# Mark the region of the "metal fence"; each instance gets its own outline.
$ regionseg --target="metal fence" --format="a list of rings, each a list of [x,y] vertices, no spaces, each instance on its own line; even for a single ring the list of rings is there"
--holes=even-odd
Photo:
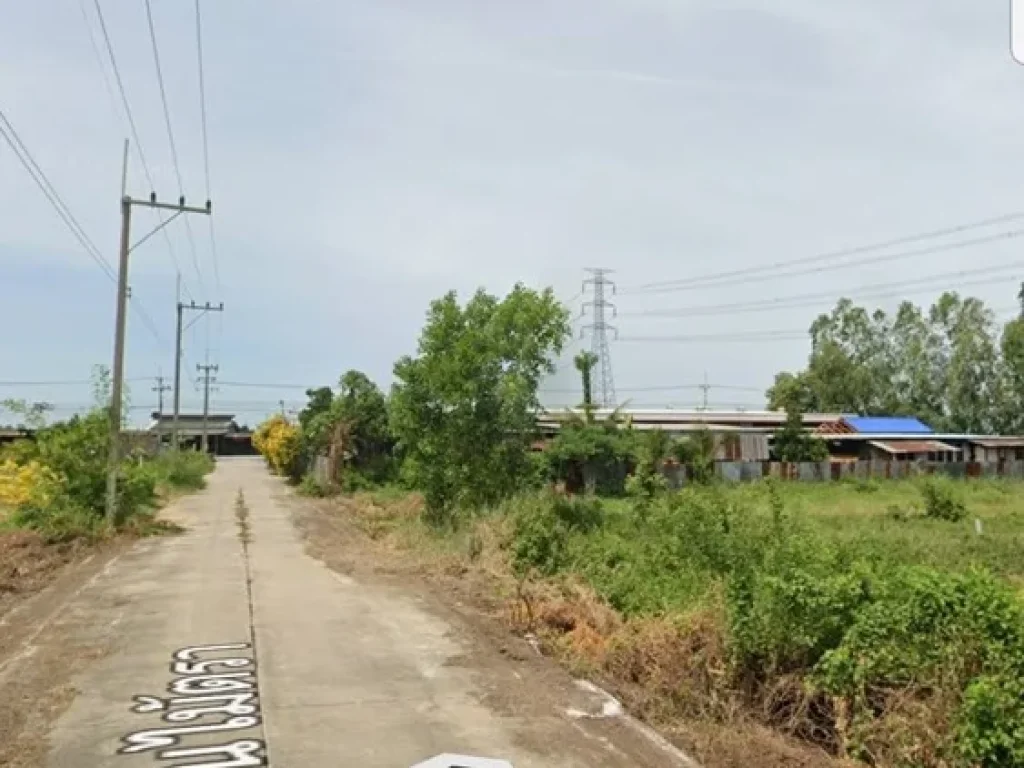
[[[923,474],[941,474],[955,479],[988,477],[1024,479],[1024,461],[1007,461],[986,463],[974,462],[917,462],[895,461],[819,462],[793,463],[762,461],[715,462],[715,474],[725,482],[749,482],[771,477],[783,480],[810,482],[824,482],[862,479],[904,479]],[[687,483],[686,467],[676,465],[665,468],[664,473],[670,486],[678,488]]]

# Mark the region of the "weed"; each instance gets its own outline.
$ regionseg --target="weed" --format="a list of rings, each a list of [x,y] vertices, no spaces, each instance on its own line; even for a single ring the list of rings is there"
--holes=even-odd
[[[942,477],[928,477],[921,482],[921,493],[924,499],[925,515],[930,518],[952,522],[959,522],[967,517],[968,511],[961,491],[952,480]]]

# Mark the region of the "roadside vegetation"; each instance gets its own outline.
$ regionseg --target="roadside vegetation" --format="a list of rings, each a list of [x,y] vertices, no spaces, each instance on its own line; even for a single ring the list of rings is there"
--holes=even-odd
[[[78,545],[106,539],[120,532],[145,533],[161,529],[153,514],[172,495],[202,488],[213,465],[210,457],[192,452],[167,451],[152,457],[135,451],[122,460],[117,489],[117,513],[112,525],[105,517],[106,474],[110,432],[106,378],[101,370],[97,376],[97,405],[90,413],[48,425],[44,423],[45,409],[5,400],[4,410],[21,419],[23,424],[32,428],[33,436],[0,448],[0,550],[7,554],[0,559],[13,561],[12,552],[38,552],[48,546]]]
[[[763,725],[836,755],[880,766],[1024,766],[1024,497],[1018,482],[920,477],[900,482],[852,481],[816,485],[770,481],[731,486],[714,480],[712,436],[698,432],[678,441],[658,432],[635,432],[619,413],[599,420],[589,398],[592,355],[577,356],[585,403],[543,451],[533,450],[538,383],[568,337],[567,313],[550,295],[518,287],[502,300],[480,292],[461,305],[452,293],[432,304],[417,353],[395,364],[395,385],[387,397],[360,372],[345,373],[338,389],[309,390],[310,403],[295,425],[279,418],[262,426],[258,443],[270,466],[310,493],[363,492],[338,508],[352,510],[370,537],[409,548],[446,573],[480,573],[503,595],[512,628],[539,637],[545,649],[614,688],[637,713],[662,726],[691,721]],[[834,402],[804,396],[826,377],[780,378],[771,396],[791,415],[773,442],[782,460],[821,460],[824,446],[800,429],[800,409]],[[952,372],[968,364],[978,307],[953,295],[930,313],[951,329],[944,349]],[[844,304],[814,325],[831,367],[844,352],[839,341],[882,322]],[[950,426],[975,424],[972,399],[928,402],[948,413]],[[665,466],[682,464],[690,481],[683,490],[670,490]],[[1000,387],[1012,383],[1011,362],[998,363]],[[863,370],[844,369],[839,381],[858,383]],[[849,354],[847,364],[873,359]]]

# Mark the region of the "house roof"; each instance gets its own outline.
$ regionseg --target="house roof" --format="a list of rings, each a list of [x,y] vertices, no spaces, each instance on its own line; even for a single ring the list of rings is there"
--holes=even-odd
[[[910,417],[878,417],[846,416],[842,420],[857,432],[863,434],[933,434],[934,430],[918,419]]]
[[[951,445],[935,440],[892,440],[888,441],[872,440],[869,444],[891,455],[948,452],[958,452],[959,449]]]
[[[971,439],[970,442],[984,448],[1009,448],[1024,447],[1024,437],[1018,436],[994,436],[988,437]]]
[[[711,426],[742,425],[759,426],[770,428],[781,426],[788,416],[784,411],[750,410],[649,409],[624,408],[616,410],[604,408],[595,409],[593,415],[596,420],[604,420],[616,412],[623,421],[630,420],[635,428],[641,424],[661,425],[667,427],[683,424],[691,424]],[[574,415],[580,415],[584,412],[578,408],[551,408],[540,412],[537,417],[539,426],[553,428]],[[808,426],[837,421],[843,418],[843,414],[803,413],[803,423]]]

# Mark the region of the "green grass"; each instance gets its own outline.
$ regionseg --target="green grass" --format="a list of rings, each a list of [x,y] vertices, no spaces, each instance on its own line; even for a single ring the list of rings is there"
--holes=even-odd
[[[814,532],[823,538],[851,548],[875,559],[902,565],[925,565],[954,570],[965,570],[973,566],[982,566],[1019,584],[1024,584],[1024,483],[996,480],[973,480],[958,483],[968,510],[967,519],[954,523],[924,517],[920,484],[914,481],[886,481],[870,484],[839,483],[819,484],[786,483],[779,486],[781,496],[787,508],[803,519]],[[726,496],[744,500],[766,514],[770,505],[764,484],[726,489]],[[976,520],[981,522],[981,534],[976,531]]]
[[[610,649],[611,656],[595,652],[587,662],[615,677],[625,674],[614,665],[615,649],[633,648],[644,669],[677,669],[684,649],[722,648],[702,672],[700,654],[689,662],[698,672],[692,688],[702,704],[725,702],[766,725],[804,736],[830,751],[873,760],[879,766],[1024,767],[1024,733],[1015,727],[1024,717],[1024,484],[993,480],[935,482],[924,478],[903,481],[819,484],[769,481],[746,485],[725,485],[617,499],[569,498],[548,492],[519,495],[496,509],[460,516],[455,527],[430,527],[395,488],[365,495],[364,520],[374,538],[389,536],[432,557],[485,558],[489,568],[565,589],[582,580],[617,614],[622,631],[595,626],[565,639],[566,647]],[[586,621],[586,609],[567,624],[564,603],[554,614],[556,634]],[[654,696],[669,710],[675,697],[671,675]],[[925,487],[957,510],[933,503],[929,515]],[[644,641],[643,627],[664,629]],[[920,754],[934,754],[939,762],[919,761]]]

